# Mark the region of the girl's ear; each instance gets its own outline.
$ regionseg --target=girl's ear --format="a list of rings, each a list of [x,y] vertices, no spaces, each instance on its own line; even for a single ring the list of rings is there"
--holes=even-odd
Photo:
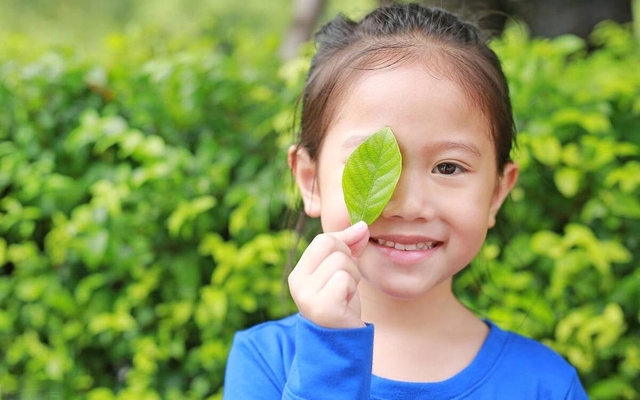
[[[491,228],[496,225],[496,216],[504,201],[516,183],[517,181],[519,170],[519,166],[513,162],[510,162],[505,165],[503,173],[496,186],[489,211],[488,227]]]
[[[293,144],[289,149],[288,154],[288,162],[301,193],[304,206],[305,214],[312,218],[319,217],[321,208],[317,180],[317,166],[316,162],[312,161],[308,153],[305,149]]]

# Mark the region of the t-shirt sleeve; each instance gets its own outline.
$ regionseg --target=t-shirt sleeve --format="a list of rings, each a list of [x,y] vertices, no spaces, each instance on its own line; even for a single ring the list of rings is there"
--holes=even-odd
[[[273,332],[267,331],[240,332],[235,336],[227,362],[223,395],[223,400],[243,400],[247,399],[266,400],[313,400],[317,399],[348,400],[370,400],[373,345],[373,325],[355,329],[329,329],[318,326],[300,316],[297,320],[291,336],[294,336],[295,350],[291,349],[281,341],[274,338]]]
[[[296,328],[296,351],[282,399],[301,400],[329,399],[342,400],[370,400],[373,348],[373,325],[368,325],[362,328],[352,329],[330,329],[321,327],[301,317]]]
[[[267,355],[258,348],[253,340],[245,332],[236,333],[227,361],[223,392],[223,399],[228,400],[255,399],[273,400],[282,398],[283,379],[277,375]]]

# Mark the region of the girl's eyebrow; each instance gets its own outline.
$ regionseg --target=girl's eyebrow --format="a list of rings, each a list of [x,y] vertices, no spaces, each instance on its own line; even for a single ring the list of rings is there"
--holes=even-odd
[[[461,151],[469,154],[476,157],[481,157],[481,153],[477,146],[471,143],[466,142],[446,141],[440,141],[426,144],[423,148],[425,152],[430,153],[435,153],[449,151]]]
[[[437,153],[447,151],[461,151],[476,157],[481,157],[480,149],[474,144],[465,142],[454,142],[447,140],[437,142],[429,143],[424,146],[424,151],[428,153]],[[342,145],[343,149],[349,150],[358,146],[367,139],[371,135],[358,135],[349,137]]]
[[[437,141],[439,142],[430,143],[424,146],[424,151],[430,153],[435,153],[447,151],[462,151],[474,156],[480,157],[481,153],[477,146],[471,143],[451,141]],[[348,150],[356,147],[369,137],[369,135],[358,135],[349,137],[343,144],[342,147]]]

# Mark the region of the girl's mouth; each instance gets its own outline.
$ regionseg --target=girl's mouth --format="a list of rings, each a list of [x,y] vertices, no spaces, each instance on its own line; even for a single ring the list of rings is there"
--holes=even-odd
[[[371,241],[384,247],[393,248],[397,250],[405,251],[428,250],[432,249],[438,246],[441,242],[434,241],[411,243],[407,243],[405,244],[377,238],[372,238]]]

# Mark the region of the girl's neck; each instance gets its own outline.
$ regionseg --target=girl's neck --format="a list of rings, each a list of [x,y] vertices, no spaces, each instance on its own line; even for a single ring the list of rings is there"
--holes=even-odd
[[[413,299],[396,299],[385,295],[365,281],[361,281],[359,289],[362,308],[362,317],[365,322],[372,323],[379,329],[410,332],[425,334],[426,333],[451,329],[452,325],[467,324],[472,320],[478,320],[476,316],[463,305],[459,301],[452,292],[450,278],[431,290],[422,297]]]
[[[400,381],[423,382],[433,382],[445,380],[456,374],[469,365],[476,356],[489,331],[488,326],[484,323],[458,301],[451,291],[451,281],[446,281],[421,298],[406,300],[394,299],[384,295],[374,288],[362,282],[359,288],[364,321],[373,323],[375,327],[373,362],[373,373],[381,377]]]

